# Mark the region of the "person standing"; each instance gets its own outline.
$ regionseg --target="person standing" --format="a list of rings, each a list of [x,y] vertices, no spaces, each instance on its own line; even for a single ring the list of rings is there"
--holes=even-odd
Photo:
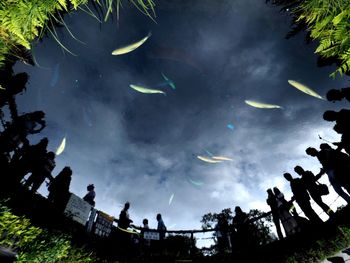
[[[94,190],[94,188],[95,188],[93,184],[89,184],[87,187],[87,189],[88,193],[83,197],[83,200],[90,204],[90,205],[94,207],[95,205],[95,201],[94,201],[96,194]]]
[[[121,242],[117,245],[121,248],[121,255],[120,253],[121,258],[121,262],[128,262],[126,261],[130,258],[132,245],[131,242],[131,233],[129,233],[127,229],[133,221],[130,218],[129,213],[128,211],[130,207],[130,203],[126,202],[123,209],[121,211],[119,215],[118,226],[119,242]]]
[[[32,173],[27,180],[25,184],[25,187],[29,188],[31,185],[31,191],[34,193],[38,190],[47,177],[48,178],[50,179],[50,182],[53,178],[51,174],[56,165],[55,160],[55,153],[53,152],[49,152],[42,156],[40,160],[38,160],[38,164],[33,168]]]
[[[72,175],[72,171],[70,167],[66,166],[62,170],[51,182],[48,188],[49,192],[48,199],[50,201],[60,210],[64,210],[65,207],[69,199],[70,194],[69,189]]]
[[[317,157],[322,166],[322,168],[318,176],[322,176],[325,172],[328,176],[329,181],[335,191],[340,196],[350,205],[350,195],[343,190],[342,187],[346,188],[347,185],[344,185],[342,181],[342,175],[346,173],[346,169],[340,166],[344,166],[339,163],[341,158],[342,160],[344,155],[340,152],[337,152],[330,147],[323,145],[321,150],[319,152],[317,149],[310,147],[305,150],[307,154],[313,157]]]
[[[119,216],[118,227],[123,228],[121,229],[126,230],[130,225],[133,221],[130,219],[128,211],[130,207],[130,203],[128,202],[126,202],[123,209],[121,211]]]
[[[302,167],[297,165],[298,166],[295,166],[294,170],[297,174],[301,176],[301,179],[304,185],[312,198],[323,210],[323,211],[327,213],[327,215],[331,215],[335,213],[332,210],[328,205],[323,202],[321,193],[319,192],[319,188],[316,182],[318,181],[321,176],[321,175],[316,176],[310,171],[305,171]]]
[[[276,197],[273,192],[272,189],[268,189],[267,191],[268,197],[266,201],[269,206],[270,206],[271,210],[271,212],[274,224],[275,224],[277,233],[280,240],[283,239],[283,234],[282,234],[280,221],[278,205],[277,206],[277,201]]]
[[[311,205],[310,201],[310,197],[305,187],[300,179],[293,178],[290,173],[284,173],[284,176],[286,180],[290,182],[291,191],[293,192],[293,198],[297,203],[301,209],[311,222],[316,223],[321,223],[323,222],[312,208]]]
[[[282,192],[276,187],[274,187],[273,190],[275,198],[276,198],[278,211],[278,215],[285,231],[286,236],[288,236],[294,234],[299,231],[299,227],[296,220],[292,216],[289,211],[290,204],[286,201]]]
[[[160,213],[158,213],[156,217],[156,218],[158,222],[157,229],[159,233],[160,239],[161,240],[163,240],[165,238],[165,234],[167,229],[163,221],[162,217]]]

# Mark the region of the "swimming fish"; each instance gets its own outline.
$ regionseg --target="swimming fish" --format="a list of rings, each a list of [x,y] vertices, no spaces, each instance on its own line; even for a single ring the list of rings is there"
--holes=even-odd
[[[288,80],[288,83],[299,90],[309,95],[320,99],[325,100],[325,98],[324,98],[317,93],[315,91],[303,84],[293,80]]]
[[[129,87],[141,93],[150,94],[162,94],[166,95],[166,93],[160,90],[146,88],[141,86],[137,85],[130,84]]]
[[[52,77],[50,82],[50,86],[52,87],[56,87],[55,86],[57,83],[59,79],[60,69],[60,65],[61,64],[57,63],[54,68],[53,71]]]
[[[0,86],[0,90],[6,90],[4,87],[3,88],[1,84]]]
[[[277,108],[281,108],[282,110],[282,107],[278,105],[264,103],[256,101],[250,100],[245,100],[245,103],[253,107],[258,108],[270,109]]]
[[[232,124],[227,124],[227,128],[231,129],[232,131],[234,129],[234,125]]]
[[[64,150],[66,145],[66,137],[64,137],[59,147],[57,148],[56,153],[57,156],[61,154]]]
[[[118,226],[118,229],[122,231],[127,233],[139,235],[141,233],[139,233],[135,231],[130,230],[121,228]]]
[[[146,42],[147,40],[151,35],[151,33],[148,34],[148,35],[139,41],[126,46],[115,49],[112,53],[112,55],[120,55],[128,53],[135,50],[136,49]]]
[[[187,179],[194,185],[197,186],[202,186],[203,184],[203,182],[201,182],[195,181],[190,178]]]
[[[232,161],[234,160],[228,157],[222,156],[214,156],[211,158],[215,160],[228,161]]]
[[[174,90],[176,89],[176,87],[173,81],[168,78],[162,73],[162,76],[168,85]]]
[[[197,158],[205,162],[212,163],[219,163],[223,161],[220,160],[214,160],[210,158],[203,156],[197,156]]]
[[[174,197],[174,195],[173,193],[170,197],[169,202],[169,206],[171,204]]]

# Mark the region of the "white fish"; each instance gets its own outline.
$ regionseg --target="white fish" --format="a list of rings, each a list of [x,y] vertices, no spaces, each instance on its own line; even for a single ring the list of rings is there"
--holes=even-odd
[[[214,156],[211,158],[215,160],[228,161],[233,161],[233,159],[223,156]]]
[[[127,233],[139,235],[141,233],[127,229],[120,228],[118,225],[118,229],[122,231]]]
[[[3,88],[1,84],[0,86],[0,90],[6,90],[4,87]]]
[[[66,145],[66,137],[64,137],[59,147],[57,148],[56,153],[57,156],[61,154],[64,150]]]
[[[212,163],[219,163],[223,161],[220,160],[214,160],[208,157],[202,156],[197,156],[197,158],[205,162]]]
[[[173,193],[170,197],[169,202],[169,206],[171,204],[174,197],[174,195]]]
[[[245,103],[253,107],[258,108],[270,109],[277,108],[281,108],[282,110],[282,107],[278,105],[264,103],[256,101],[250,100],[245,100]]]
[[[141,86],[137,85],[130,84],[129,87],[141,93],[150,94],[162,94],[166,95],[166,93],[160,90],[146,88]]]
[[[112,53],[112,55],[120,55],[128,53],[136,49],[146,42],[147,40],[151,35],[151,33],[148,34],[148,35],[139,41],[126,46],[115,49]]]
[[[309,95],[320,99],[325,100],[325,98],[324,98],[317,93],[315,91],[303,84],[293,80],[288,80],[288,83],[299,90]]]

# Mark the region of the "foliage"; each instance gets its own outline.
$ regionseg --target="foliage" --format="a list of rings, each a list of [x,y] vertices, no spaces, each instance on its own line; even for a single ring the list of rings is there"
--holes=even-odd
[[[204,230],[207,229],[214,228],[217,221],[220,216],[222,216],[224,220],[225,220],[228,222],[232,221],[233,216],[230,208],[225,208],[227,209],[223,209],[220,213],[208,213],[202,216],[202,221],[201,219],[202,227]]]
[[[331,238],[324,238],[319,240],[311,247],[305,248],[301,251],[296,252],[292,255],[287,257],[283,262],[290,263],[298,262],[302,263],[311,262],[322,262],[328,257],[340,251],[346,247],[350,245],[350,229],[346,227],[339,227],[336,234]]]
[[[63,49],[70,52],[60,41],[54,27],[58,25],[66,27],[69,34],[74,38],[73,34],[70,32],[63,19],[63,14],[72,12],[79,9],[98,19],[89,6],[89,0],[0,0],[0,67],[4,64],[6,57],[10,54],[20,58],[22,57],[21,53],[17,51],[23,47],[28,50],[31,50],[32,42],[37,39],[40,40],[45,33],[49,33]],[[91,5],[105,12],[105,22],[114,9],[119,16],[119,10],[122,5],[123,0],[90,0]],[[153,0],[127,0],[143,13],[153,19],[154,15],[154,4]]]
[[[271,215],[265,216],[264,217],[265,213],[259,210],[255,209],[251,209],[248,213],[248,217],[251,222],[251,229],[253,236],[254,240],[258,242],[259,245],[263,245],[268,243],[274,240],[270,227],[271,227],[272,218]],[[219,217],[222,217],[226,222],[231,223],[233,216],[232,212],[230,208],[226,208],[219,213],[208,213],[202,216],[202,220],[201,221],[203,230],[204,229],[214,228],[217,222]],[[211,248],[216,249],[216,245]],[[210,251],[205,253],[210,254]],[[261,219],[254,220],[258,218]]]
[[[319,43],[315,51],[322,58],[326,60],[333,60],[337,62],[338,69],[330,75],[334,78],[338,72],[341,76],[346,73],[350,73],[350,38],[349,34],[350,28],[350,2],[347,0],[308,0],[304,1],[296,0],[276,0],[271,2],[277,5],[282,6],[284,10],[291,8],[291,13],[293,17],[293,23],[296,29],[306,29],[313,40],[317,40]]]
[[[32,225],[28,219],[23,216],[14,215],[7,207],[0,204],[0,246],[8,247],[17,252],[18,256],[16,262],[28,262],[39,263],[44,262],[48,263],[61,262],[74,262],[78,263],[93,262],[98,262],[98,260],[95,256],[81,248],[77,248],[72,245],[69,236],[58,233],[53,233],[39,228]]]
[[[252,223],[254,238],[258,241],[259,245],[264,245],[269,243],[275,240],[271,232],[272,220],[272,216],[270,213],[268,216],[264,216],[265,213],[257,209],[251,209],[248,214],[248,216],[250,219],[263,217],[262,218],[255,221]]]

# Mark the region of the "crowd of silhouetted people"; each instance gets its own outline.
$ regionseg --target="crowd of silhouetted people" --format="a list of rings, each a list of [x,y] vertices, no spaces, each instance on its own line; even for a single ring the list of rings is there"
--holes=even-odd
[[[343,109],[338,112],[329,110],[323,114],[324,121],[335,122],[334,130],[341,135],[341,141],[337,142],[320,144],[319,150],[311,147],[306,149],[306,154],[317,158],[321,166],[320,172],[316,175],[309,171],[298,165],[293,168],[298,177],[294,178],[290,173],[284,173],[284,178],[289,182],[293,196],[290,201],[286,201],[283,195],[278,188],[268,189],[268,194],[267,203],[271,208],[271,212],[278,236],[281,240],[283,237],[281,227],[281,223],[287,236],[300,231],[305,223],[305,219],[302,223],[298,223],[298,218],[293,205],[293,201],[295,201],[308,219],[308,224],[318,224],[323,222],[319,216],[314,210],[311,205],[311,198],[330,218],[334,213],[330,206],[323,201],[321,197],[329,194],[328,186],[318,182],[322,175],[326,174],[330,184],[333,188],[335,192],[349,204],[350,202],[350,142],[350,110]],[[344,99],[350,101],[350,88],[345,88],[338,90],[332,89],[327,94],[327,100],[335,102]],[[295,213],[289,213],[292,209]]]
[[[26,188],[34,194],[46,180],[47,181],[48,199],[57,209],[64,210],[70,195],[69,188],[72,176],[72,169],[66,165],[55,177],[52,173],[56,165],[55,160],[56,154],[48,149],[48,138],[43,138],[38,143],[31,145],[28,139],[28,135],[40,133],[45,127],[45,112],[37,111],[19,115],[15,101],[15,95],[23,91],[28,80],[28,76],[25,72],[14,75],[11,70],[9,75],[0,75],[2,89],[0,93],[0,115],[3,128],[0,134],[0,165],[2,188],[17,185]],[[286,236],[292,235],[301,231],[305,226],[313,224],[317,225],[323,222],[311,205],[311,198],[330,218],[335,212],[323,201],[322,196],[329,194],[328,186],[317,182],[325,173],[331,185],[337,194],[349,204],[350,200],[350,110],[343,109],[338,112],[332,111],[326,111],[323,115],[324,120],[335,123],[334,130],[341,135],[341,141],[328,144],[322,142],[320,149],[306,148],[306,154],[317,158],[321,166],[320,172],[316,175],[297,164],[293,171],[298,175],[294,177],[289,173],[284,173],[284,177],[289,183],[293,195],[292,199],[287,201],[281,191],[276,187],[267,190],[267,203],[271,208],[271,213],[279,239],[283,239],[282,226]],[[255,246],[257,241],[251,236],[252,222],[247,215],[238,205],[235,209],[235,215],[230,225],[224,217],[217,217],[217,239],[219,251],[224,251],[228,246],[241,251],[248,247]],[[130,232],[128,228],[132,222],[127,211],[131,205],[127,202],[119,215],[118,226],[121,247],[128,251],[127,247],[130,242]],[[327,94],[328,101],[350,100],[350,88],[345,88],[338,90],[330,90]],[[82,198],[92,206],[96,206],[94,201],[96,194],[92,183],[87,188],[87,194]],[[157,229],[160,241],[165,238],[166,229],[160,213],[156,217],[158,224]],[[2,109],[6,104],[9,108],[11,120],[6,121]],[[293,206],[295,201],[308,219],[300,217]],[[148,229],[148,219],[143,219],[143,232]],[[146,247],[148,242],[144,240]]]
[[[293,177],[292,174],[287,172],[283,174],[284,178],[288,181],[293,195],[291,200],[286,200],[283,193],[276,187],[272,189],[267,189],[267,198],[266,202],[270,206],[272,219],[279,239],[284,239],[282,226],[286,237],[310,228],[319,226],[323,221],[311,206],[311,199],[331,218],[335,213],[330,207],[331,204],[327,204],[323,201],[322,197],[329,194],[328,185],[317,182],[326,173],[330,184],[338,195],[350,205],[350,110],[344,108],[338,112],[329,110],[323,114],[324,121],[335,122],[334,131],[341,135],[341,142],[336,142],[322,143],[319,150],[311,147],[306,149],[306,154],[317,158],[321,166],[320,172],[316,175],[310,171],[305,169],[299,165],[294,166],[294,171],[297,176]],[[235,209],[236,214],[230,224],[224,215],[219,214],[217,219],[216,232],[217,243],[219,252],[226,251],[229,247],[234,252],[245,253],[257,245],[257,239],[254,235],[253,221],[238,205]],[[345,88],[338,90],[332,89],[327,94],[327,100],[335,102],[345,99],[350,103],[350,88]],[[299,215],[294,205],[294,201],[299,207],[307,218]]]

